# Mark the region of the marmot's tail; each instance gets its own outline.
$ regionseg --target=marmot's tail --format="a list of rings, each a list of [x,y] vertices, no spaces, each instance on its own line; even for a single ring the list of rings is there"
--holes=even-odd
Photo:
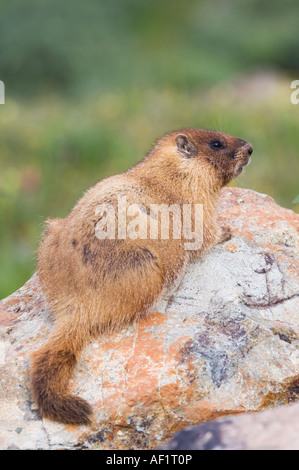
[[[71,395],[68,391],[68,384],[77,360],[77,356],[84,344],[79,344],[76,338],[67,338],[69,332],[63,335],[60,329],[59,335],[52,335],[45,345],[32,355],[31,378],[31,385],[33,396],[43,417],[46,417],[59,422],[70,424],[89,424],[92,416],[92,408],[87,402],[79,397]]]

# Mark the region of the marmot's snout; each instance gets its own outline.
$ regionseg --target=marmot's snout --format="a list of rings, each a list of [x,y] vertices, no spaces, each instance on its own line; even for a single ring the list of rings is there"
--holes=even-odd
[[[244,167],[246,167],[250,163],[252,152],[253,154],[253,146],[248,142],[244,141],[240,139],[241,147],[241,152],[238,152],[239,156],[237,170],[237,174],[241,173]]]

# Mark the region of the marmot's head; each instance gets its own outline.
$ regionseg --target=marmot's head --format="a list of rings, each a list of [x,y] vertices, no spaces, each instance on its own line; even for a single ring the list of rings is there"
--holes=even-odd
[[[233,136],[220,132],[188,128],[168,134],[165,138],[161,139],[162,147],[166,144],[167,150],[164,154],[170,164],[170,157],[176,167],[181,169],[183,173],[190,172],[200,174],[203,167],[213,174],[222,185],[226,185],[234,178],[240,174],[245,166],[249,163],[253,148],[251,144]]]

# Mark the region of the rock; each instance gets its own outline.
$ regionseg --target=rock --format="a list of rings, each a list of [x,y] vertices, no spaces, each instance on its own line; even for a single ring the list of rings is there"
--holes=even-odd
[[[96,415],[96,423],[92,426],[68,426],[42,419],[32,402],[28,376],[30,353],[39,347],[47,337],[52,325],[36,275],[16,293],[0,302],[0,443],[2,449],[148,449],[157,447],[170,440],[177,431],[227,415],[256,411],[296,401],[299,395],[299,261],[298,244],[299,216],[289,210],[283,209],[267,196],[236,188],[226,188],[223,193],[219,214],[221,222],[231,225],[234,235],[231,240],[215,248],[203,259],[191,265],[183,279],[146,319],[117,333],[106,335],[91,343],[82,354],[71,383],[72,391],[86,399],[93,405]]]
[[[166,445],[160,447],[159,450],[166,450],[170,451],[177,450],[299,450],[299,404],[295,404],[260,412],[240,415],[227,418],[223,418],[181,431],[175,436],[171,442]]]

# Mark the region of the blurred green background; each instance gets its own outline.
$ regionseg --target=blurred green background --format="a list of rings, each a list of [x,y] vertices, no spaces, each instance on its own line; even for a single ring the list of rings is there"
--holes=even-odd
[[[250,141],[254,146],[253,162],[233,184],[267,193],[284,206],[298,211],[299,205],[293,202],[299,191],[299,134],[298,129],[299,105],[290,104],[291,82],[299,77],[299,37],[298,30],[299,4],[297,0],[225,0],[190,0],[186,2],[175,0],[70,0],[0,0],[0,78],[6,85],[6,103],[0,107],[0,298],[5,297],[22,285],[34,273],[36,251],[46,218],[66,216],[76,201],[88,187],[103,177],[125,170],[140,159],[150,148],[154,140],[170,130],[188,126],[220,130]]]

